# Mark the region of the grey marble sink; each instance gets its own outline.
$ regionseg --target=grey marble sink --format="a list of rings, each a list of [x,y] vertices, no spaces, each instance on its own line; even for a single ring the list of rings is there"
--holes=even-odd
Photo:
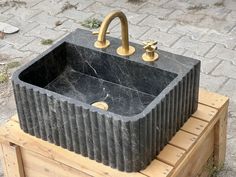
[[[146,167],[155,157],[197,108],[199,83],[200,61],[162,51],[159,51],[160,59],[152,63],[144,62],[141,58],[143,52],[142,45],[132,44],[136,49],[136,53],[129,57],[121,57],[116,54],[116,49],[120,43],[120,39],[110,38],[111,46],[102,50],[94,48],[93,44],[96,39],[89,31],[78,29],[57,43],[48,50],[15,72],[12,80],[13,84],[17,108],[21,127],[25,132],[58,145],[125,172],[138,171]],[[103,110],[91,105],[98,101],[102,101],[108,104],[108,110]]]

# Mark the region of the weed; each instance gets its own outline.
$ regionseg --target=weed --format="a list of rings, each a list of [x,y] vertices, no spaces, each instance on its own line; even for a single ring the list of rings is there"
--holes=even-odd
[[[69,2],[68,1],[66,2],[65,3],[61,9],[61,13],[65,12],[66,10],[73,9],[71,8],[77,9],[77,7]]]
[[[0,70],[0,84],[3,83],[9,82],[8,81],[9,79],[8,70],[6,66],[5,66],[1,69]]]
[[[14,62],[11,62],[7,64],[7,68],[10,69],[17,67],[21,65],[20,62],[16,61],[12,61]]]
[[[42,45],[51,45],[53,42],[53,40],[49,39],[42,39],[41,42]]]
[[[209,6],[200,4],[198,5],[194,5],[187,8],[189,10],[193,10],[197,11],[205,9],[207,9],[207,7]]]
[[[86,19],[85,21],[81,23],[81,25],[87,28],[94,29],[96,29],[100,27],[102,22],[103,21],[98,20],[100,19],[93,18],[89,18],[91,19]]]

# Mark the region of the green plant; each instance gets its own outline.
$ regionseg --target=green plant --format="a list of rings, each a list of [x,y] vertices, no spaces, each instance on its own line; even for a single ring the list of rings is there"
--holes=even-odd
[[[103,21],[98,20],[100,19],[93,18],[89,18],[89,19],[84,20],[86,21],[81,22],[81,25],[87,28],[94,29],[96,29],[100,27],[102,22]]]
[[[0,71],[0,83],[4,83],[8,82],[9,79],[8,70],[6,66],[4,66]]]
[[[20,62],[16,61],[12,61],[14,62],[11,62],[7,64],[7,68],[10,69],[17,67],[21,65]]]
[[[49,39],[42,39],[41,42],[42,45],[51,45],[53,42],[53,40]]]

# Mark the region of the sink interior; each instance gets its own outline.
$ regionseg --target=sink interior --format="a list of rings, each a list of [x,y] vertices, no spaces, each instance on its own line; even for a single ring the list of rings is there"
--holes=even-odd
[[[20,73],[19,78],[23,81],[28,83],[60,94],[80,101],[87,104],[91,104],[98,101],[102,101],[108,104],[108,111],[121,115],[130,116],[140,113],[158,96],[177,75],[178,74],[169,72],[140,63],[86,48],[68,43],[64,42],[49,53],[38,60]]]

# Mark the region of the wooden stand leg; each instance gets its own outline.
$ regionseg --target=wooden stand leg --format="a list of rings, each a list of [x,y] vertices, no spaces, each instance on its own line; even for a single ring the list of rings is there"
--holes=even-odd
[[[225,160],[226,150],[226,144],[227,126],[227,122],[228,106],[228,102],[227,102],[222,109],[222,111],[218,113],[222,114],[220,116],[220,117],[219,121],[216,123],[215,127],[215,131],[214,156],[214,166],[218,167],[216,168],[221,168],[223,165]]]
[[[2,163],[4,171],[5,177],[25,177],[23,165],[21,153],[20,147],[19,146],[12,143],[6,142],[8,143],[2,143],[1,145]]]

